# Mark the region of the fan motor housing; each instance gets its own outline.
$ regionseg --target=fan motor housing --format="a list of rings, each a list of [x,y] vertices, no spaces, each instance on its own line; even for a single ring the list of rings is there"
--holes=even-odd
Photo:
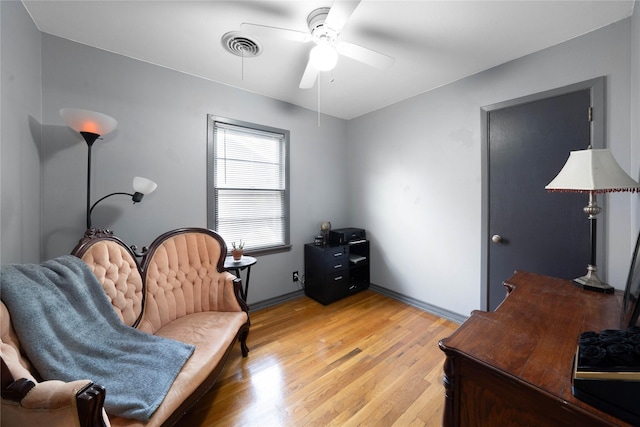
[[[308,27],[310,32],[314,38],[318,38],[323,36],[327,36],[330,30],[324,26],[325,21],[329,12],[330,8],[326,7],[322,7],[314,10],[309,14],[307,19]]]

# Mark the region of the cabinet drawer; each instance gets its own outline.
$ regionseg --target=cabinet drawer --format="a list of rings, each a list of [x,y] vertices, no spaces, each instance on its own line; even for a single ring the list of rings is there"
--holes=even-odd
[[[348,287],[349,276],[347,271],[339,271],[341,272],[336,272],[329,274],[327,274],[326,279],[326,286],[333,288],[347,289]]]
[[[325,272],[329,274],[332,272],[347,269],[349,266],[349,262],[347,249],[344,247],[336,247],[335,249],[327,250],[324,257]]]

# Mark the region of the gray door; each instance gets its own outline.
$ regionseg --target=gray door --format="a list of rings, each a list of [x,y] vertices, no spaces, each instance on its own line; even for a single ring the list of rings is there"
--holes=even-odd
[[[515,270],[523,270],[568,279],[585,275],[589,257],[589,222],[582,209],[587,204],[588,195],[574,193],[549,193],[544,188],[562,168],[571,150],[585,149],[591,141],[591,126],[589,115],[592,97],[589,88],[487,112],[488,228],[488,308],[493,311],[504,299],[506,292],[502,283],[512,275]]]

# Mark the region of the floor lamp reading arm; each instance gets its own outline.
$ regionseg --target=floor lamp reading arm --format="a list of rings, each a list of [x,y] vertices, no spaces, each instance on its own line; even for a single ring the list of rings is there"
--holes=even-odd
[[[138,192],[132,193],[134,194],[123,192],[114,192],[103,197],[96,201],[90,208],[88,212],[87,225],[89,226],[86,228],[91,228],[91,214],[95,207],[102,201],[112,196],[117,195],[123,195],[130,196],[132,199],[134,204],[140,201],[144,195],[144,194]]]

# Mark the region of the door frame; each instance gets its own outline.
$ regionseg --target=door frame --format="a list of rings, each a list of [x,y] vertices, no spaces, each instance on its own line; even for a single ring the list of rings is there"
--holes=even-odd
[[[605,117],[605,76],[597,78],[501,102],[481,107],[481,237],[481,310],[487,311],[489,306],[489,271],[488,262],[490,241],[489,220],[489,129],[488,120],[490,112],[501,109],[588,89],[591,97],[592,114],[590,143],[593,148],[605,148],[605,132],[606,128]],[[605,235],[606,226],[600,226],[597,230],[597,264],[600,277],[606,277],[604,261]],[[599,216],[600,224],[606,224],[606,199],[602,196],[598,203],[603,209]],[[585,258],[585,273],[589,260]]]

